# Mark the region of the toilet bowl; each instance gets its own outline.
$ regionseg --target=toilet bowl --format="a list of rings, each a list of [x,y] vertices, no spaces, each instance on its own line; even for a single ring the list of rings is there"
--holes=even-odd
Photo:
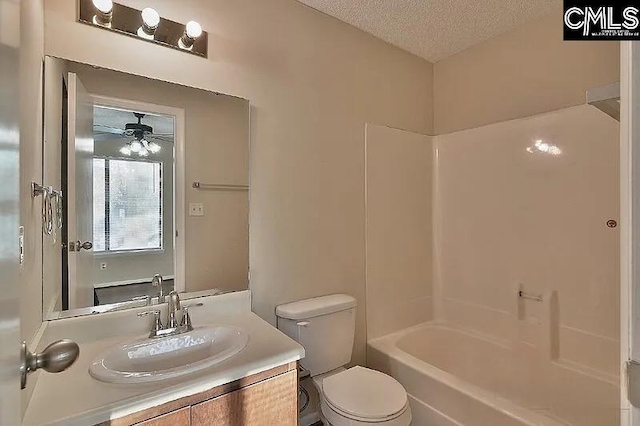
[[[346,370],[342,368],[337,371],[314,377],[313,381],[319,393],[322,418],[325,425],[336,426],[365,426],[369,425],[386,426],[409,426],[412,418],[405,389],[393,378],[383,373],[362,367],[357,366]]]

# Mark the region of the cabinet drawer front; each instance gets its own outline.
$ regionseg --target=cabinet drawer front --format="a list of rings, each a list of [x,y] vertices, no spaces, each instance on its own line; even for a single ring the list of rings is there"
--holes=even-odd
[[[138,426],[190,426],[190,407],[185,407],[185,408],[136,424]]]
[[[191,407],[191,425],[196,426],[285,426],[296,426],[298,413],[297,394],[297,371],[289,372]]]

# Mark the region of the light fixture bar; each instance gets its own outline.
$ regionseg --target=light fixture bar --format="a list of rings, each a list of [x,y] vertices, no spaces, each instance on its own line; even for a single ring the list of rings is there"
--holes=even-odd
[[[202,30],[201,25],[194,21],[183,24],[163,18],[154,10],[150,8],[139,10],[107,0],[78,0],[79,4],[78,22],[133,37],[137,39],[171,48],[206,58],[208,54],[208,33]],[[110,5],[112,10],[106,12]]]

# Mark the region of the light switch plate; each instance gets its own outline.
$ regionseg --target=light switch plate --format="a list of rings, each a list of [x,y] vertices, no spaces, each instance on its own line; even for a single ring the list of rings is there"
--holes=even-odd
[[[199,217],[204,216],[204,205],[201,203],[190,203],[189,205],[190,209],[189,214],[191,216]]]
[[[19,259],[20,265],[23,265],[25,260],[25,243],[24,245],[25,237],[25,230],[24,226],[20,226],[19,229]]]

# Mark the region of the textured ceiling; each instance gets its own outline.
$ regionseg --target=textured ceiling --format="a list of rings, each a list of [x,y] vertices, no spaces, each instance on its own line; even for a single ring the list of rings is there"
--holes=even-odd
[[[561,0],[297,0],[302,3],[352,25],[381,39],[430,61],[436,62],[481,42],[541,16],[562,5]]]

